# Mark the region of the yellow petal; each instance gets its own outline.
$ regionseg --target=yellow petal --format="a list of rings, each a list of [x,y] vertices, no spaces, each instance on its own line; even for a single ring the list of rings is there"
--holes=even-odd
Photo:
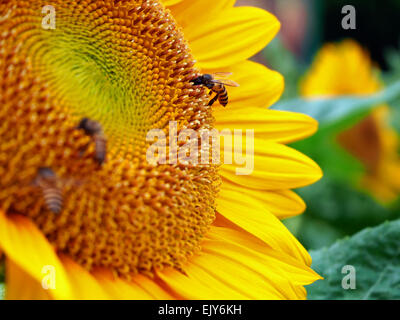
[[[275,276],[289,279],[291,283],[297,286],[307,285],[312,283],[317,280],[322,279],[318,274],[309,267],[311,260],[309,262],[305,263],[294,258],[281,251],[274,250],[261,241],[245,232],[241,232],[228,227],[222,227],[212,226],[208,236],[212,240],[216,240],[220,241],[220,248],[227,247],[226,252],[229,252],[229,243],[231,246],[232,250],[246,252],[249,257],[253,260],[262,261],[264,266],[268,266],[268,272],[275,273]],[[241,261],[248,261],[246,259]]]
[[[6,300],[47,300],[51,299],[47,290],[44,290],[40,283],[35,279],[28,274],[16,264],[9,259],[6,259]]]
[[[233,7],[235,0],[220,0],[216,1],[210,0],[197,0],[195,1],[181,1],[177,4],[170,7],[170,9],[175,19],[183,30],[186,39],[190,42],[198,34],[199,30],[213,21],[220,19],[221,14]]]
[[[262,202],[238,191],[228,190],[222,189],[217,199],[217,211],[226,218],[241,228],[252,234],[269,245],[273,249],[282,251],[291,256],[307,264],[311,261],[309,254],[291,233],[287,229],[279,219],[266,210]]]
[[[182,299],[197,300],[201,300],[205,299],[210,300],[231,299],[238,300],[251,299],[251,296],[245,292],[240,292],[231,287],[229,283],[224,282],[217,279],[211,274],[194,263],[190,262],[185,267],[185,274],[182,273],[174,269],[169,269],[157,272],[158,277],[162,280],[169,289]],[[196,260],[195,256],[190,260]]]
[[[256,108],[243,107],[239,109],[222,110],[215,113],[216,122],[215,127],[221,132],[223,129],[232,128],[240,130],[255,130],[255,137],[282,143],[287,143],[297,141],[309,136],[316,132],[318,126],[318,122],[312,118],[304,114]]]
[[[162,0],[163,4],[166,6],[171,6],[184,1],[185,0]]]
[[[143,275],[138,275],[133,278],[133,282],[137,285],[144,289],[147,292],[154,298],[152,299],[161,300],[170,300],[175,299],[178,297],[172,295],[172,293],[167,290],[160,285],[160,283],[153,279],[151,279]]]
[[[214,70],[210,69],[203,69],[202,73],[228,72],[232,73],[230,78],[239,84],[239,87],[227,87],[228,91],[229,101],[227,108],[223,108],[216,104],[217,107],[213,109],[217,113],[223,113],[227,110],[231,111],[236,109],[240,109],[251,106],[258,107],[268,107],[278,101],[284,89],[284,80],[281,74],[275,71],[269,69],[263,65],[252,61],[244,61],[237,64]]]
[[[40,284],[41,284],[44,278],[47,274],[46,268],[50,267],[55,270],[55,283],[56,289],[49,289],[49,294],[58,299],[68,299],[73,297],[68,277],[63,266],[51,245],[43,235],[37,228],[28,218],[18,215],[7,215],[0,210],[0,247],[10,259]]]
[[[308,97],[317,97],[353,94],[354,95],[362,95],[375,93],[380,89],[381,85],[379,79],[374,73],[375,72],[370,58],[367,53],[359,44],[352,40],[346,40],[337,44],[331,43],[325,44],[322,49],[318,52],[311,68],[300,84],[300,90],[302,95]]]
[[[267,11],[252,7],[236,7],[224,11],[218,18],[211,21],[207,21],[199,27],[190,32],[187,36],[192,50],[195,57],[198,61],[198,67],[205,69],[221,69],[230,65],[233,65],[249,58],[261,50],[271,41],[278,31],[280,27],[279,21]]]
[[[262,190],[250,189],[246,187],[238,185],[229,181],[224,179],[221,188],[225,190],[232,190],[246,195],[257,200],[259,202],[264,206],[264,208],[273,214],[280,219],[291,217],[301,213],[305,210],[306,206],[303,200],[294,192],[290,190],[274,190],[270,191]]]
[[[221,175],[225,178],[237,184],[260,190],[277,190],[302,187],[315,182],[321,178],[322,174],[321,170],[316,163],[301,153],[289,147],[276,143],[255,138],[254,141],[254,157],[250,149],[247,156],[245,148],[241,150],[236,143],[234,146],[234,153],[231,146],[225,150],[225,142],[222,138],[221,148],[223,149],[223,155],[222,160],[224,163],[221,167]],[[245,164],[241,165],[234,160],[234,155],[240,157],[245,157]],[[231,160],[232,164],[226,162]]]
[[[69,258],[65,256],[61,256],[60,258],[63,263],[68,274],[74,295],[74,299],[85,300],[93,300],[91,299],[101,300],[110,299],[109,295],[104,291],[100,283],[91,274]]]
[[[98,283],[102,286],[104,291],[113,299],[118,300],[154,300],[153,296],[141,287],[132,282],[130,283],[119,278],[114,276],[109,270],[101,269],[93,271],[93,276],[97,279]]]
[[[267,275],[267,271],[264,266],[264,274],[258,273],[254,266],[257,263],[247,254],[240,254],[236,251],[230,251],[230,245],[223,241],[221,245],[227,245],[227,251],[216,251],[213,247],[217,245],[209,241],[205,241],[204,246],[204,254],[201,255],[193,262],[198,266],[219,281],[228,285],[233,289],[244,295],[246,294],[250,299],[284,299],[285,297],[278,287],[284,287],[289,282],[279,279],[273,279],[270,281],[263,275]],[[277,281],[277,286],[274,286],[274,281]]]
[[[297,295],[299,298],[299,300],[305,300],[307,298],[307,294],[306,290],[304,286],[295,286],[294,289],[295,290]],[[322,278],[318,279],[319,280]]]
[[[212,227],[208,239],[202,243],[203,251],[191,258],[189,263],[184,266],[184,273],[171,269],[158,272],[158,276],[162,279],[169,288],[185,299],[298,299],[305,299],[305,290],[300,291],[297,286],[311,283],[320,277],[311,270],[288,256],[277,253],[271,249],[264,248],[260,251],[253,251],[253,247],[258,248],[259,244],[253,241],[244,239],[246,245],[240,245],[242,239],[239,232],[223,228]]]

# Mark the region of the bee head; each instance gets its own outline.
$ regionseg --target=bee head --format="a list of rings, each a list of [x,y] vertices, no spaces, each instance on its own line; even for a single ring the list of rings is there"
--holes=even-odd
[[[77,128],[85,131],[87,133],[85,134],[92,135],[98,133],[100,130],[101,132],[101,125],[96,121],[91,120],[87,118],[83,118],[80,122]]]
[[[209,86],[211,83],[210,81],[213,79],[211,75],[209,74],[205,74],[203,75],[198,77],[190,81],[192,83],[195,85],[203,85],[209,87]]]
[[[87,118],[83,118],[80,122],[78,126],[77,127],[78,129],[82,129],[85,130],[87,126],[89,119]]]
[[[197,77],[191,80],[190,82],[194,84],[195,85],[202,85],[203,83],[203,76],[198,76],[200,77]]]
[[[54,178],[55,176],[55,174],[52,169],[51,169],[47,167],[41,167],[38,169],[38,173],[41,177],[46,178]]]

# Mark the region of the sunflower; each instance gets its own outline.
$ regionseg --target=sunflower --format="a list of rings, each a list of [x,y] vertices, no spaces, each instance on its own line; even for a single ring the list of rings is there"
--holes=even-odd
[[[356,124],[340,133],[337,138],[338,143],[361,163],[365,169],[365,173],[359,182],[361,187],[369,192],[382,202],[388,202],[396,199],[400,190],[400,160],[397,152],[399,145],[397,135],[388,122],[390,114],[389,106],[381,105],[375,107],[369,115]],[[374,94],[383,88],[367,51],[362,48],[355,40],[345,40],[339,44],[330,43],[325,45],[317,55],[312,67],[301,82],[301,94],[306,97],[327,97],[347,95],[357,95],[361,96]]]
[[[279,74],[247,59],[263,48],[276,34],[280,26],[275,17],[263,10],[249,7],[234,7],[234,1],[152,1],[148,0],[104,1],[35,1],[11,0],[0,2],[0,96],[1,104],[0,119],[0,247],[4,254],[6,267],[6,297],[12,299],[300,299],[307,297],[304,286],[320,278],[310,269],[311,259],[307,252],[278,219],[302,213],[305,203],[290,189],[310,184],[321,178],[321,171],[313,161],[283,144],[304,138],[316,131],[317,123],[305,115],[265,109],[280,98],[283,88],[283,79]],[[178,129],[255,129],[254,150],[254,171],[249,175],[235,175],[235,164],[190,166],[182,164],[153,165],[146,161],[146,150],[150,147],[145,135],[152,129],[167,130],[171,121],[176,122]],[[241,87],[230,90],[229,107],[208,106],[209,96],[205,88],[193,85],[190,81],[202,74],[216,71],[233,72]],[[100,124],[107,143],[106,162],[99,164],[95,140],[77,125],[84,117]],[[45,171],[63,195],[55,204],[63,207],[59,214],[50,209],[37,180]]]

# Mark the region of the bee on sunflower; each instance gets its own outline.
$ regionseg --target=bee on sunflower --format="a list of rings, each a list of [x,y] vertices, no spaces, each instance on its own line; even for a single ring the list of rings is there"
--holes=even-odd
[[[291,189],[307,185],[321,178],[320,168],[309,158],[283,144],[310,136],[318,128],[315,120],[300,114],[268,110],[268,106],[278,100],[283,90],[283,79],[279,74],[248,60],[274,37],[280,26],[275,17],[263,10],[250,7],[235,7],[232,0],[208,1],[104,0],[51,0],[56,12],[55,29],[42,28],[42,9],[49,1],[9,0],[0,3],[0,56],[0,250],[4,253],[6,270],[6,297],[10,299],[305,299],[305,286],[320,278],[310,267],[311,257],[278,219],[302,213],[306,205]],[[146,160],[146,150],[150,147],[145,135],[152,129],[166,129],[172,120],[181,128],[196,130],[217,128],[255,129],[254,159],[255,169],[249,176],[235,175],[235,166],[230,164],[193,166],[149,164]],[[230,92],[228,108],[210,106],[207,88],[192,85],[191,80],[217,71],[232,72],[241,86]],[[55,210],[50,210],[36,181],[39,174],[44,172],[62,197]],[[107,147],[106,161],[98,161],[94,135],[101,132]],[[93,121],[96,130],[89,131],[82,121]],[[49,287],[47,270],[53,271]]]
[[[387,203],[397,199],[400,191],[400,158],[398,154],[399,143],[397,134],[389,124],[390,110],[387,105],[379,105],[374,108],[370,114],[356,124],[340,133],[337,138],[338,143],[363,165],[365,173],[359,182],[361,188],[368,191],[379,201]],[[312,67],[302,80],[300,86],[301,95],[308,98],[341,96],[348,95],[364,96],[376,93],[382,89],[383,85],[367,51],[362,48],[355,40],[345,40],[340,43],[330,43],[325,45],[316,56]]]

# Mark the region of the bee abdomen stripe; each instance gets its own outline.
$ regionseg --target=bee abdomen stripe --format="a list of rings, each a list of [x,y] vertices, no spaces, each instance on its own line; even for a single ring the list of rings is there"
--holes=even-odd
[[[63,200],[62,194],[60,190],[56,189],[48,189],[43,191],[44,195],[44,199],[47,206],[49,210],[55,213],[59,213],[61,211]]]
[[[96,150],[96,158],[100,163],[104,162],[106,155],[106,140],[103,138],[98,138],[95,140]]]

